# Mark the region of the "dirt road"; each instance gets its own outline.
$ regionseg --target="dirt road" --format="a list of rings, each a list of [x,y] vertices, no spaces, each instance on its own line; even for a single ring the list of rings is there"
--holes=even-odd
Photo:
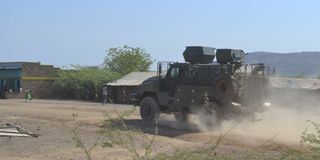
[[[85,145],[90,146],[100,137],[98,146],[92,152],[93,159],[131,159],[127,152],[122,148],[117,147],[109,148],[102,148],[101,145],[104,138],[97,132],[100,128],[101,122],[105,119],[104,114],[106,113],[115,115],[134,108],[130,105],[102,105],[98,103],[93,103],[74,101],[42,100],[34,100],[31,102],[24,102],[23,100],[15,99],[13,100],[0,100],[0,124],[4,126],[6,122],[10,122],[18,124],[40,135],[38,138],[14,138],[0,137],[0,159],[10,160],[17,159],[29,160],[30,159],[50,159],[54,160],[61,159],[65,160],[78,159],[85,159],[84,153],[80,148],[76,147],[76,143],[73,139],[74,135],[71,131],[79,126],[79,134]],[[215,140],[220,134],[225,132],[225,129],[219,130],[212,132],[204,132],[196,123],[182,124],[177,123],[171,115],[161,115],[159,123],[159,132],[155,139],[156,152],[161,153],[169,153],[176,150],[196,148],[212,139]],[[273,134],[265,132],[268,135],[258,136],[235,130],[225,137],[217,150],[217,155],[226,155],[240,159],[246,156],[254,148],[263,143],[277,132]],[[152,135],[154,131],[153,127],[149,124],[141,121],[137,107],[136,111],[125,120],[127,124],[142,131],[145,135]],[[287,148],[288,143],[276,140],[267,144],[262,148],[263,152],[266,157],[273,157],[280,154]],[[227,127],[231,125],[225,124]]]

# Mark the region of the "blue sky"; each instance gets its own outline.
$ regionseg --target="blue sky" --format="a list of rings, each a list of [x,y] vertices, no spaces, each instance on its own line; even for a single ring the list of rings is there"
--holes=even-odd
[[[320,51],[320,9],[319,11],[320,1],[312,0],[229,0],[118,0],[111,1],[103,0],[0,0],[0,61],[40,61],[44,63],[60,66],[72,64],[89,65],[97,65],[101,64],[108,48],[122,46],[126,44],[133,47],[141,47],[151,54],[153,59],[160,60],[183,61],[182,52],[187,45],[202,45],[220,48],[240,48],[247,52],[258,51],[288,52],[309,51]]]

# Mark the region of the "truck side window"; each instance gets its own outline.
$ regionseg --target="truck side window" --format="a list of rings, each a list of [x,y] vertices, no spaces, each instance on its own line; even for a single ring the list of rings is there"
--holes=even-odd
[[[170,73],[171,78],[174,79],[178,78],[179,74],[179,68],[172,68],[171,72]]]

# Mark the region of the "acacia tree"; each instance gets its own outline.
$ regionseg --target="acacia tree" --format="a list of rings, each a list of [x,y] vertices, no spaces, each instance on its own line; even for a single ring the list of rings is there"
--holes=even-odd
[[[127,74],[133,71],[148,71],[153,63],[153,60],[151,60],[151,55],[147,53],[144,49],[138,47],[136,48],[130,47],[126,45],[122,46],[124,47],[113,48],[109,48],[107,51],[106,49],[107,55],[104,60],[104,64],[106,68],[107,69],[111,71],[119,73],[123,75]]]

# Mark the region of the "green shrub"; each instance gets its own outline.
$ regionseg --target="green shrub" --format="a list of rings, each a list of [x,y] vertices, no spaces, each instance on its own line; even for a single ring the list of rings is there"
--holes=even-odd
[[[54,83],[53,88],[51,92],[51,97],[55,98],[70,99],[94,100],[98,100],[101,95],[101,87],[108,82],[119,78],[119,74],[97,67],[89,67],[75,66],[71,66],[74,68],[70,69],[61,70],[58,74],[58,76]]]

